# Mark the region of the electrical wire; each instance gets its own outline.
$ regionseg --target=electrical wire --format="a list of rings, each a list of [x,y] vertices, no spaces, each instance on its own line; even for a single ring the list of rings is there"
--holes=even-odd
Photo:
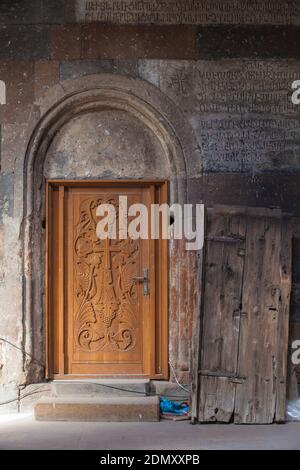
[[[15,402],[20,402],[25,398],[35,394],[40,393],[40,389],[35,391],[31,392],[7,401],[3,402],[0,403],[0,406],[9,404]],[[145,394],[147,393],[132,390],[128,390],[120,388],[110,386],[106,385],[106,387],[111,388],[118,390],[122,392],[128,392],[136,394],[137,393],[141,393],[145,395],[143,396],[156,396],[161,397],[161,394]],[[166,394],[169,398],[174,398],[179,399],[186,400],[187,397],[185,396],[172,395]],[[93,382],[88,382],[99,386],[103,386],[103,384],[101,384]],[[49,388],[50,389],[44,389],[43,392],[49,392],[53,391]],[[79,383],[87,383],[85,382],[76,382]],[[74,383],[73,380],[72,383]]]
[[[162,395],[160,394],[153,393],[147,394],[146,392],[142,392],[135,390],[131,390],[113,386],[105,384],[98,383],[96,382],[72,381],[72,383],[76,383],[87,384],[85,383],[93,384],[100,387],[105,387],[110,389],[114,389],[123,392],[128,392],[136,394],[142,394],[145,396],[156,396],[160,397]],[[28,393],[7,401],[5,402],[1,402],[0,405],[4,405],[19,401],[19,402],[25,398],[32,395],[39,393],[43,387],[39,387],[39,389],[32,392]],[[186,396],[184,396],[170,395],[166,393],[167,397],[173,398],[186,399]],[[70,381],[66,381],[60,380],[59,383],[70,383]],[[50,389],[44,389],[43,392],[49,392],[53,390],[49,388]],[[189,393],[188,389],[186,391]]]
[[[175,370],[171,361],[169,361],[169,364],[171,368],[176,382],[179,387],[188,393],[190,393],[190,390],[189,390],[183,386],[183,385],[179,383]]]
[[[111,385],[96,382],[92,382],[78,381],[75,380],[71,382],[76,383],[87,384],[85,383],[93,384],[100,387],[105,387],[107,388],[129,393],[140,394],[144,396],[160,396],[162,395],[144,392],[136,390],[122,388]],[[35,362],[40,365],[45,369],[45,365],[43,364],[21,348],[9,341],[4,338],[0,337],[0,341],[2,341],[6,343],[20,351],[24,354],[28,356]],[[40,388],[34,391],[4,402],[0,402],[0,406],[9,404],[15,402],[19,402],[23,399],[29,396],[39,393],[42,387],[38,387]],[[179,382],[174,368],[170,360],[169,364],[171,368],[176,382],[178,386],[186,392],[189,393],[191,392],[181,384]],[[186,399],[186,396],[170,395],[166,393],[167,397],[174,398]],[[70,383],[70,381],[66,381],[60,380],[59,383]],[[44,392],[53,391],[50,389],[45,389]]]
[[[15,402],[19,402],[23,399],[29,396],[36,394],[40,392],[40,390],[38,390],[25,394],[22,396],[9,400],[8,400],[5,402],[1,402],[0,405],[6,405]],[[49,389],[42,390],[45,392],[51,391],[50,387]]]
[[[4,338],[0,337],[0,341],[4,342],[8,344],[16,349],[20,351],[25,355],[26,355],[32,359],[33,361],[41,366],[45,369],[45,365],[39,361],[33,356],[29,353],[27,352],[22,348],[16,345],[8,340]]]

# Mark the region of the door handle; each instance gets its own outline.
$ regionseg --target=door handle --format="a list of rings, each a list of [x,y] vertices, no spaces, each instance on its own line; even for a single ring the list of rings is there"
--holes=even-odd
[[[144,296],[148,296],[150,292],[149,291],[149,272],[147,268],[144,268],[143,271],[143,276],[133,277],[132,280],[136,282],[142,282],[143,284],[143,290]]]

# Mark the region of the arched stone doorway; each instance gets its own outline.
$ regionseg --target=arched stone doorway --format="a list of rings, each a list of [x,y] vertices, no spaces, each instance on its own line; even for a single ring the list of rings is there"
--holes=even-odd
[[[39,361],[44,363],[45,353],[44,284],[45,220],[45,178],[78,179],[100,179],[115,178],[128,179],[164,178],[170,180],[170,202],[189,203],[189,177],[200,172],[201,164],[197,147],[192,131],[178,108],[156,88],[144,81],[106,74],[65,81],[49,90],[40,106],[43,115],[30,140],[25,158],[24,177],[24,302],[25,348]],[[185,252],[182,242],[171,242],[170,247],[170,325],[169,340],[170,358],[178,374],[182,373],[184,378],[188,377],[191,354],[191,335],[193,320],[198,311],[197,254]],[[43,380],[44,370],[27,357],[25,367],[28,382]]]

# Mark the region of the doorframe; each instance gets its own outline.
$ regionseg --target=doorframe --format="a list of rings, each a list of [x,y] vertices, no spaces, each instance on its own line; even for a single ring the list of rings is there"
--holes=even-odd
[[[46,356],[46,379],[53,379],[73,380],[86,378],[131,377],[140,377],[159,380],[169,380],[168,356],[169,342],[169,323],[168,319],[169,299],[169,255],[168,240],[159,239],[150,241],[154,244],[155,266],[150,268],[155,275],[155,330],[152,342],[154,352],[151,356],[151,374],[135,376],[130,375],[76,375],[63,373],[65,366],[63,356],[61,361],[59,374],[54,373],[53,343],[54,331],[51,315],[51,274],[50,270],[51,260],[51,246],[50,242],[51,230],[52,201],[51,196],[53,187],[63,188],[68,187],[114,187],[118,186],[154,188],[154,203],[159,204],[169,203],[169,180],[136,180],[132,179],[120,180],[78,179],[74,180],[48,179],[46,183],[46,209],[45,272],[45,306]],[[59,244],[63,247],[64,239],[64,230],[60,226]],[[64,226],[63,211],[61,211],[59,224]],[[60,197],[59,204],[63,207],[63,199]],[[63,283],[64,269],[60,274]],[[64,265],[64,255],[62,250],[62,260]],[[64,310],[63,302],[59,307]],[[64,195],[64,190],[60,193]]]

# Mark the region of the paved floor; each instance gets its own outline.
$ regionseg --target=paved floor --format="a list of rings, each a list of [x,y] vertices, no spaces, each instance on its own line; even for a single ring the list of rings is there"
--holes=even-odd
[[[104,423],[36,422],[31,415],[2,415],[0,419],[0,449],[95,449],[99,450],[128,449],[224,449],[300,449],[300,423],[290,423],[278,425],[262,426],[214,425],[192,425],[188,422],[177,422],[163,421],[159,423]]]

